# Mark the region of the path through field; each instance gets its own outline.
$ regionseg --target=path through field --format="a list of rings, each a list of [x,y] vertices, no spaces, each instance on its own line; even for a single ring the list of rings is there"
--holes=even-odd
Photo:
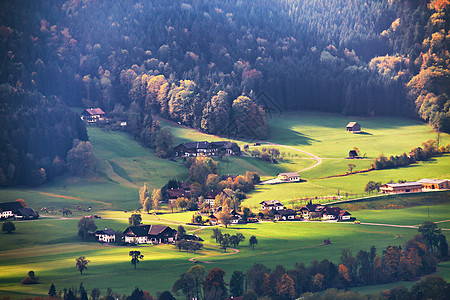
[[[295,172],[298,173],[314,168],[318,166],[322,163],[322,158],[309,152],[290,146],[278,144],[270,142],[264,142],[269,145],[287,148],[308,155],[312,157],[310,158],[316,160],[316,163],[313,165],[297,171]],[[260,183],[262,184],[269,184],[280,183],[280,182],[277,177],[274,179],[269,180],[262,182]]]
[[[39,193],[47,196],[54,197],[58,198],[75,200],[85,202],[92,202],[106,205],[107,207],[111,207],[112,205],[111,203],[95,200],[89,199],[85,199],[76,197],[61,195],[56,194],[52,193],[43,192],[39,192]]]

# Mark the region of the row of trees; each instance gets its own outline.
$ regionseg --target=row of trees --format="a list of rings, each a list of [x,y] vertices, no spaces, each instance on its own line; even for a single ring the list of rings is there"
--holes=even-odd
[[[404,153],[401,155],[387,157],[381,154],[371,163],[371,168],[376,170],[396,168],[399,167],[407,166],[418,161],[423,161],[428,160],[432,157],[440,154],[450,152],[450,145],[438,147],[436,140],[429,140],[426,142],[422,143],[422,147],[418,147],[411,150],[409,154]]]

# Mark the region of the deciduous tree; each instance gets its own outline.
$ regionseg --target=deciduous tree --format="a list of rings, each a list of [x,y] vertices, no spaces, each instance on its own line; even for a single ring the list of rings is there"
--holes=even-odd
[[[88,269],[87,265],[91,262],[84,257],[86,256],[81,256],[77,258],[76,259],[76,266],[82,276],[83,271]]]
[[[130,251],[129,254],[129,256],[133,257],[131,258],[131,262],[134,266],[135,271],[136,270],[137,264],[144,258],[144,254],[143,256],[140,251]]]

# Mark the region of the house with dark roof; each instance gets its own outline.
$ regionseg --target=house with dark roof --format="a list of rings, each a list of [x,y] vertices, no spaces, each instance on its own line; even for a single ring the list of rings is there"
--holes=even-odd
[[[0,219],[14,218],[17,219],[36,219],[40,216],[31,208],[28,208],[23,206],[20,202],[2,202],[4,203],[0,203]]]
[[[283,204],[278,200],[271,200],[269,201],[263,201],[259,203],[261,206],[261,210],[284,210],[285,208]]]
[[[281,220],[285,221],[290,220],[295,220],[296,214],[296,213],[294,210],[290,209],[285,209],[283,210],[275,210],[274,213],[274,219],[277,220]]]
[[[99,230],[94,233],[95,236],[99,242],[104,242],[108,243],[115,242],[116,240],[116,233],[115,231],[111,229],[106,228],[103,230]]]
[[[214,190],[214,191],[207,192],[204,197],[204,202],[208,204],[211,208],[214,204],[216,196],[220,194],[223,191],[218,190]]]
[[[229,141],[211,142],[203,141],[201,142],[195,142],[183,143],[173,148],[175,156],[179,157],[204,156],[229,155],[240,155],[240,149],[236,144]]]
[[[81,119],[89,123],[98,123],[96,122],[101,121],[105,120],[105,113],[102,109],[98,108],[87,108],[89,109],[85,109],[82,113]]]
[[[161,225],[146,225],[142,224],[138,226],[130,226],[123,232],[125,243],[138,244],[147,244],[151,243],[153,244],[166,243],[170,243],[174,242],[177,231],[167,226]]]
[[[325,207],[323,205],[319,204],[312,204],[310,201],[310,203],[300,208],[300,210],[301,214],[304,219],[309,219],[313,213],[314,215],[320,216],[322,211]]]
[[[360,124],[359,124],[356,122],[349,122],[346,127],[346,131],[348,132],[355,133],[359,133],[361,132],[361,128]]]
[[[188,192],[182,188],[177,188],[179,189],[169,189],[166,191],[168,196],[168,201],[171,202],[175,201],[176,199],[181,197],[186,198],[187,198],[190,196],[190,192]]]

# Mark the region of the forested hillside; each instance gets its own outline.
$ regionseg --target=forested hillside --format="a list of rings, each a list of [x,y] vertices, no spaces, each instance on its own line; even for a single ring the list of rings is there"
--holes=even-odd
[[[267,132],[265,114],[269,110],[300,110],[309,109],[364,116],[387,115],[418,116],[442,131],[450,132],[450,102],[448,98],[450,86],[449,56],[449,0],[416,1],[352,0],[270,0],[234,1],[212,0],[138,1],[75,0],[65,1],[35,0],[5,0],[0,3],[0,43],[1,61],[0,84],[6,89],[21,89],[46,96],[54,95],[68,106],[100,107],[109,114],[128,119],[132,133],[138,136],[150,131],[152,125],[150,114],[157,114],[207,132],[264,138]],[[6,149],[5,139],[1,149]]]

